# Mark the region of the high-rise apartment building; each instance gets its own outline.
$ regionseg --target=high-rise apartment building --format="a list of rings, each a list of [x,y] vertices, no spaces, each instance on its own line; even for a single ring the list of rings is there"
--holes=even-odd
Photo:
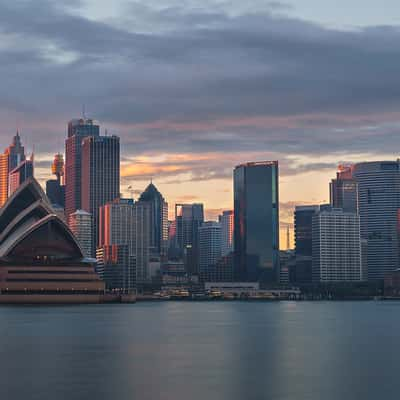
[[[157,254],[161,256],[161,258],[166,258],[168,250],[168,204],[152,182],[151,182],[140,196],[139,201],[142,202],[148,202],[150,206],[150,249],[153,254]]]
[[[119,137],[115,136],[89,136],[82,139],[81,160],[82,169],[81,174],[81,195],[82,209],[88,212],[92,215],[92,233],[93,237],[92,244],[93,249],[92,254],[94,256],[99,237],[99,207],[119,197],[120,193],[120,146]]]
[[[213,221],[206,221],[199,228],[199,276],[202,281],[212,281],[216,273],[217,262],[220,260],[221,256],[222,240],[221,227],[220,223]]]
[[[82,167],[81,163],[82,143],[82,139],[89,136],[99,136],[100,132],[99,124],[95,120],[82,118],[80,119],[73,119],[68,124],[68,136],[66,140],[66,144],[65,177],[65,208],[67,219],[69,215],[77,210],[82,208],[81,197],[81,188],[82,184],[81,179],[81,173]]]
[[[219,217],[219,222],[221,226],[221,255],[226,256],[233,251],[233,235],[234,217],[233,210],[223,211],[223,212]]]
[[[279,206],[278,161],[266,161],[264,162],[251,162],[237,166],[234,171],[234,234],[235,268],[236,279],[243,281],[259,281],[265,283],[271,283],[279,281]]]
[[[13,138],[12,144],[6,149],[4,153],[0,155],[0,207],[4,205],[9,195],[9,175],[12,170],[25,160],[25,155],[24,148],[21,143],[19,132],[17,131],[16,135]]]
[[[27,160],[27,159],[23,161],[9,173],[9,184],[8,195],[11,196],[25,180],[34,176],[34,171],[33,160]]]
[[[204,209],[203,204],[175,204],[175,220],[176,232],[175,237],[178,251],[179,249],[180,256],[184,258],[188,274],[198,274],[199,242],[199,227],[204,223]]]
[[[350,212],[345,212],[340,209],[331,208],[318,211],[313,215],[312,238],[312,255],[313,259],[312,264],[312,274],[314,283],[346,282],[363,281],[363,274],[361,256],[360,220],[358,214]]]
[[[330,204],[335,208],[340,208],[347,212],[358,212],[358,184],[352,173],[352,165],[339,165],[336,179],[332,179],[330,186]]]
[[[386,274],[399,268],[399,230],[400,188],[400,160],[395,161],[367,162],[355,164],[352,168],[352,173],[358,184],[358,198],[361,232],[361,237],[366,243],[366,266],[369,280],[383,280]]]
[[[71,214],[70,213],[68,224],[70,229],[76,238],[81,247],[83,253],[85,257],[90,258],[92,257],[92,218],[91,214],[83,210],[78,210]]]

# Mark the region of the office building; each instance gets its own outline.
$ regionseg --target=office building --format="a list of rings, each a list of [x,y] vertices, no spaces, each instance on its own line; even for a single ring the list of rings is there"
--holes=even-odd
[[[395,161],[367,162],[355,164],[352,168],[352,173],[358,184],[358,198],[361,232],[361,237],[365,241],[366,267],[369,280],[383,280],[386,274],[396,270],[399,266],[399,227],[400,191],[400,160]]]
[[[46,193],[48,197],[52,204],[60,208],[65,208],[65,196],[64,173],[64,163],[63,154],[57,153],[54,158],[51,168],[53,174],[55,175],[56,179],[46,180]]]
[[[150,250],[153,255],[158,254],[162,259],[166,258],[168,250],[168,204],[152,182],[151,182],[140,196],[139,201],[142,202],[148,202],[150,206]]]
[[[68,223],[69,227],[76,238],[81,247],[83,253],[85,257],[90,258],[92,257],[92,218],[91,214],[83,210],[78,210],[71,214],[70,214]]]
[[[295,246],[295,266],[289,269],[289,281],[293,283],[303,284],[312,283],[312,223],[314,214],[320,210],[320,206],[316,205],[308,205],[306,206],[296,206],[294,214]]]
[[[212,281],[214,275],[216,270],[216,265],[221,256],[221,226],[218,222],[212,221],[206,221],[199,228],[199,275],[201,281]]]
[[[318,211],[313,215],[312,230],[312,272],[313,282],[318,283],[349,282],[359,281],[363,280],[362,272],[361,251],[360,222],[359,214],[344,211],[340,209],[330,208],[326,208]]]
[[[25,155],[24,148],[21,143],[19,132],[17,131],[16,135],[13,138],[12,144],[6,149],[4,153],[0,155],[0,207],[4,205],[9,195],[9,173],[21,163],[25,160]]]
[[[340,208],[347,212],[358,212],[358,184],[354,177],[352,171],[354,166],[350,165],[339,165],[336,179],[333,179],[330,184],[330,204],[335,208]]]
[[[82,209],[88,212],[92,215],[92,233],[93,237],[92,242],[92,254],[94,257],[99,237],[99,207],[119,197],[120,193],[120,146],[119,137],[115,136],[88,136],[82,140],[81,160],[82,168],[81,184]]]
[[[279,204],[278,161],[266,161],[264,162],[251,162],[237,166],[234,171],[234,234],[235,268],[236,279],[243,281],[259,281],[266,284],[277,282],[279,278]]]
[[[219,222],[221,226],[221,255],[226,256],[233,251],[233,233],[234,219],[233,210],[225,211],[219,216]]]
[[[99,256],[99,249],[104,254],[119,254],[114,260],[129,260],[122,268],[135,269],[135,283],[142,284],[150,280],[149,267],[150,222],[150,205],[145,202],[140,202],[134,203],[132,199],[116,199],[99,208],[99,242],[97,254]],[[131,271],[125,272],[125,276],[132,276],[133,272]],[[128,256],[124,257],[125,247],[128,249]],[[112,247],[114,253],[110,253]]]
[[[105,245],[97,248],[96,252],[97,264],[97,270],[104,281],[108,291],[116,291],[122,293],[131,293],[136,291],[136,278],[135,257],[131,255],[130,250],[128,245]]]
[[[204,211],[203,204],[175,204],[175,226],[176,230],[175,234],[176,246],[180,255],[185,261],[187,272],[192,275],[198,273],[199,254],[199,227],[204,223]]]
[[[65,210],[67,218],[72,213],[79,209],[82,209],[81,196],[81,188],[82,184],[81,179],[81,173],[82,167],[81,163],[82,139],[89,136],[99,136],[100,131],[99,124],[95,121],[91,119],[82,118],[80,119],[73,119],[68,124],[68,136],[65,143],[66,148],[65,173]]]
[[[29,178],[32,178],[34,175],[34,171],[33,160],[27,160],[27,159],[23,161],[9,173],[9,184],[8,195],[10,196],[16,191],[19,186]]]

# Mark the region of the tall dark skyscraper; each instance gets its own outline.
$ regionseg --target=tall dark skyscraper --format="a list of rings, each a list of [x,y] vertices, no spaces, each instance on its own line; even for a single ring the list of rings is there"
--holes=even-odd
[[[307,206],[296,206],[294,214],[295,242],[295,268],[290,270],[289,275],[289,281],[297,283],[312,283],[312,223],[314,214],[319,211],[320,207],[317,205],[309,205]]]
[[[92,256],[94,256],[99,236],[98,232],[99,220],[99,207],[119,197],[120,193],[120,144],[119,137],[115,136],[88,136],[82,140],[81,160],[82,168],[81,183],[82,209],[88,212],[92,215],[93,227],[92,231],[93,237],[93,249]]]
[[[237,166],[234,171],[234,233],[235,271],[236,279],[244,281],[259,281],[265,283],[271,283],[279,281],[279,206],[278,161],[266,161],[264,162],[251,162]]]
[[[166,257],[168,249],[168,204],[152,182],[150,183],[141,195],[139,199],[140,202],[147,202],[150,206],[150,250],[153,254],[156,253],[162,257]]]
[[[175,220],[176,232],[175,236],[176,244],[181,256],[184,258],[187,272],[191,274],[198,274],[199,258],[199,227],[204,223],[204,209],[203,204],[175,204]]]
[[[81,162],[82,142],[83,138],[91,136],[99,137],[99,126],[97,122],[91,119],[82,119],[73,119],[68,124],[68,136],[66,140],[66,151],[65,174],[65,211],[67,219],[68,220],[69,215],[82,207],[81,200],[81,188],[82,184],[81,175]]]
[[[352,168],[352,173],[358,184],[358,190],[361,238],[367,242],[366,247],[366,260],[363,261],[366,265],[369,280],[383,279],[386,273],[396,270],[399,266],[399,226],[400,216],[399,212],[400,206],[400,160],[395,161],[369,162],[355,164]]]
[[[352,174],[352,166],[339,165],[339,170],[337,173],[337,177],[331,181],[330,186],[330,202],[333,208],[340,208],[347,212],[358,212],[358,185]]]

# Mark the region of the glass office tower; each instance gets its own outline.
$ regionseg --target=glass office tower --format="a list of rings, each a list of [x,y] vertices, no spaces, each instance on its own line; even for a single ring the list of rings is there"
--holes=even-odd
[[[237,166],[234,171],[234,238],[235,260],[235,279],[242,281],[259,281],[266,284],[278,282],[279,278],[279,222],[278,161],[266,161],[264,162],[251,162]]]

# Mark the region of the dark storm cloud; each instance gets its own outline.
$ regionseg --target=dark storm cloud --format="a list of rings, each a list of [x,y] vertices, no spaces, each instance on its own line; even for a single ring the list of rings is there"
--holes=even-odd
[[[0,114],[5,126],[11,128],[15,123],[14,111],[32,133],[43,151],[55,149],[55,136],[65,134],[65,121],[79,113],[82,103],[86,103],[88,112],[122,136],[125,152],[131,154],[154,152],[222,152],[243,153],[263,150],[278,154],[323,154],[337,152],[392,152],[399,126],[386,124],[384,113],[396,111],[400,104],[400,50],[398,46],[400,35],[398,27],[373,27],[355,31],[341,31],[282,16],[285,3],[270,2],[263,11],[232,16],[217,8],[210,10],[172,7],[159,10],[134,2],[119,19],[103,23],[78,14],[79,2],[74,2],[73,12],[54,1],[4,1],[0,1],[0,77]],[[192,173],[200,179],[223,171],[206,170]],[[6,145],[10,139],[1,136],[2,144]]]

